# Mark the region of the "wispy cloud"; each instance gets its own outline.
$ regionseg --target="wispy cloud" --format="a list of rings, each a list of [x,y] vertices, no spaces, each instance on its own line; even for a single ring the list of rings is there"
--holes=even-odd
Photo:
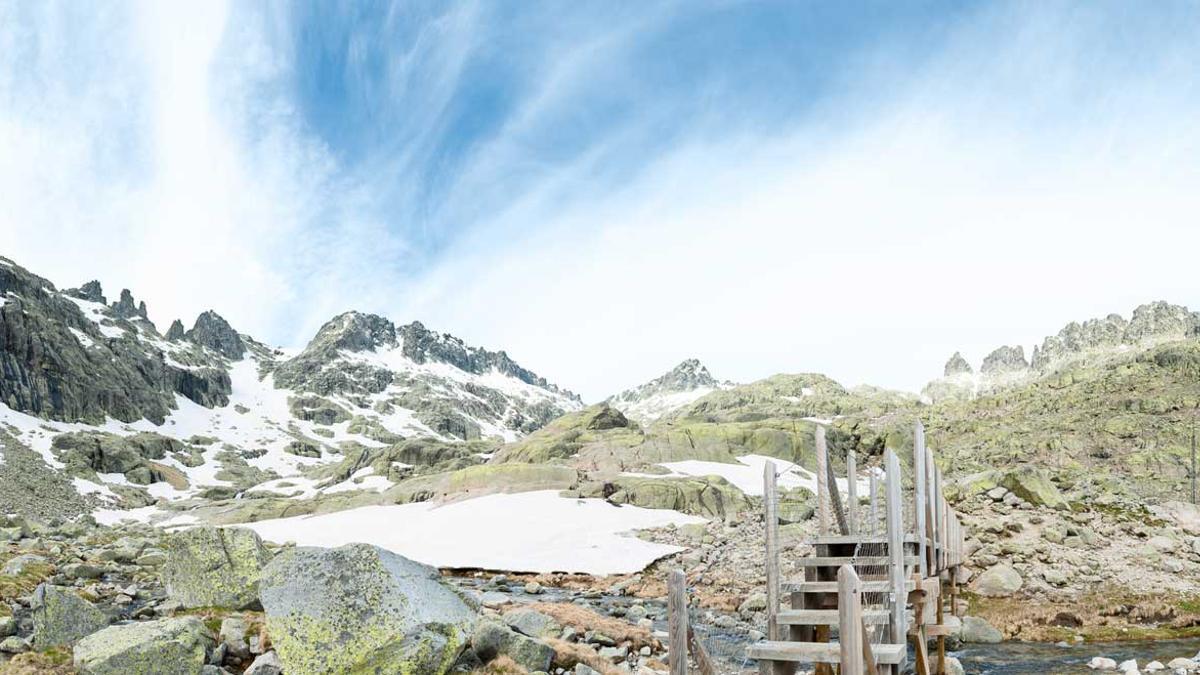
[[[782,370],[820,370],[842,379],[916,388],[957,348],[978,358],[998,341],[1031,343],[1066,319],[1123,310],[1154,296],[1195,303],[1189,257],[1200,238],[1188,215],[1196,212],[1196,63],[1200,15],[1191,5],[1158,4],[1153,11],[1013,3],[974,7],[873,3],[870,23],[859,12],[789,3],[646,3],[634,11],[604,2],[508,6],[491,3],[110,5],[0,4],[0,249],[64,284],[99,276],[111,289],[131,286],[161,324],[214,306],[240,328],[273,341],[297,345],[334,312],[353,307],[414,319],[510,353],[539,372],[595,399],[654,375],[686,356],[699,355],[722,377],[746,380]]]

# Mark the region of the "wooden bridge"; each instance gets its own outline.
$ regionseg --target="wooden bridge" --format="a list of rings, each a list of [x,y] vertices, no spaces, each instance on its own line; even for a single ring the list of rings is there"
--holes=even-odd
[[[767,639],[748,647],[748,656],[758,662],[761,675],[792,675],[800,664],[814,664],[816,675],[832,675],[835,663],[842,675],[901,673],[907,664],[909,643],[915,655],[913,669],[919,675],[945,673],[946,600],[952,613],[956,610],[958,568],[962,563],[964,533],[956,515],[942,495],[942,476],[925,444],[923,426],[918,422],[914,428],[912,488],[904,489],[898,456],[890,448],[885,452],[883,469],[869,469],[869,508],[862,512],[854,451],[848,452],[845,506],[829,459],[823,426],[816,431],[818,534],[810,543],[814,554],[801,560],[802,578],[781,579],[779,560],[778,500],[775,465],[768,463],[764,473],[765,488],[768,616]],[[936,638],[936,655],[931,658],[927,645]],[[830,640],[836,626],[838,642]],[[789,599],[784,609],[782,597]]]

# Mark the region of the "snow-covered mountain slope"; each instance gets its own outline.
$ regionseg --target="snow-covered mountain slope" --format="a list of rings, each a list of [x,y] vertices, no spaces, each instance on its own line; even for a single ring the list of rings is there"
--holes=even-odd
[[[640,386],[627,390],[607,399],[608,403],[639,423],[647,424],[669,413],[687,406],[713,391],[734,387],[734,383],[717,381],[697,359],[687,359],[665,374]]]
[[[291,356],[236,331],[215,312],[203,312],[189,331],[177,320],[163,336],[128,290],[109,305],[98,282],[63,291],[8,259],[0,258],[0,430],[10,440],[0,445],[0,473],[4,470],[6,452],[24,452],[22,461],[35,454],[91,501],[129,508],[196,497],[229,498],[261,485],[314,485],[313,491],[338,488],[312,479],[313,467],[341,462],[345,453],[394,445],[418,437],[446,443],[476,439],[515,440],[561,414],[582,407],[579,399],[518,365],[505,354],[468,346],[451,335],[433,333],[417,322],[398,328],[382,317],[350,311],[327,322],[303,351]],[[391,486],[388,476],[375,476],[370,484],[377,488]]]

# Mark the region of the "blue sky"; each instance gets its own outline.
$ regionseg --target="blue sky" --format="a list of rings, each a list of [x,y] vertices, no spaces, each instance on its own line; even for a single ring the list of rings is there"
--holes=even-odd
[[[959,348],[976,361],[999,343],[1031,344],[1066,323],[1160,298],[1197,305],[1192,258],[1200,239],[1196,225],[1200,11],[1194,3],[692,2],[105,3],[0,2],[0,251],[65,286],[99,277],[111,294],[130,286],[161,326],[214,307],[240,329],[276,344],[300,347],[324,320],[349,307],[414,320],[509,353],[529,367],[593,400],[648,379],[690,355],[703,359],[718,376],[747,381],[776,372],[821,371],[844,381],[917,389]]]

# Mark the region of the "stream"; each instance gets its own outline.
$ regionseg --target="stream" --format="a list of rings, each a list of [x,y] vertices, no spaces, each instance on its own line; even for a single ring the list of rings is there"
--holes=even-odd
[[[946,653],[959,659],[966,673],[974,675],[1072,675],[1097,672],[1087,668],[1086,663],[1096,656],[1111,658],[1118,663],[1128,659],[1136,659],[1141,667],[1155,659],[1165,664],[1177,657],[1191,658],[1200,652],[1200,638],[1178,640],[1102,643],[1083,643],[1072,645],[1026,642],[1007,642],[996,644],[972,644]],[[694,609],[691,622],[699,637],[723,673],[758,673],[755,664],[744,657],[746,646],[752,641],[747,627],[739,621],[736,627],[723,628],[713,624],[720,614]],[[499,592],[484,578],[457,577],[452,580],[463,589],[496,596],[518,604],[541,602],[571,602],[586,605],[605,615],[623,615],[633,598],[605,593],[585,593],[550,587],[535,596],[524,594],[517,583]],[[666,607],[661,600],[646,600],[642,602],[648,609],[656,631],[666,631]]]

